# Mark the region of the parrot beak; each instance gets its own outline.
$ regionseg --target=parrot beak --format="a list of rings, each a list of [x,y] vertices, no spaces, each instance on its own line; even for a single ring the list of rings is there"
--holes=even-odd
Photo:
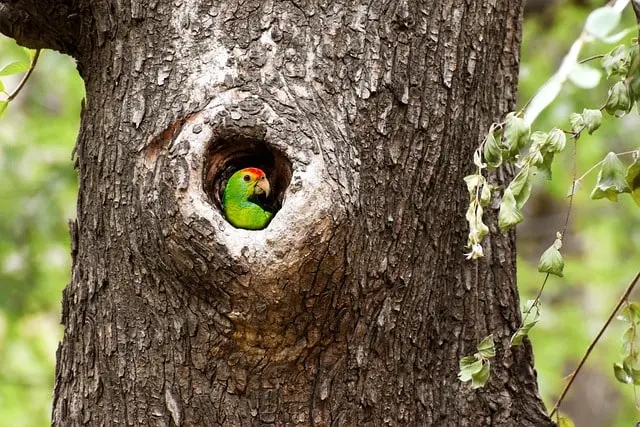
[[[259,195],[263,194],[267,197],[269,196],[270,190],[270,186],[269,182],[266,177],[267,176],[262,176],[258,181],[255,186],[254,190],[254,194]]]

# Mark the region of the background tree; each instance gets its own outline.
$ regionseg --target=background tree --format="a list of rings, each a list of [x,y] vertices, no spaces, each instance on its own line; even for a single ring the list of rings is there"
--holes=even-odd
[[[454,1],[360,4],[196,3],[104,6],[58,2],[45,14],[29,2],[0,4],[0,29],[30,47],[52,47],[74,55],[86,85],[87,98],[77,150],[79,181],[78,220],[72,224],[73,277],[64,297],[65,338],[59,354],[54,423],[117,421],[238,424],[251,418],[256,423],[378,423],[548,425],[537,393],[529,346],[508,351],[508,339],[519,323],[512,234],[491,236],[475,283],[475,265],[464,262],[466,192],[461,184],[480,136],[491,122],[514,106],[521,5],[460,4]],[[266,231],[254,232],[235,230],[221,217],[216,198],[229,168],[260,161],[271,173],[278,194],[287,193],[286,203]],[[499,352],[488,389],[476,393],[456,379],[458,359],[471,351],[488,331],[494,331]]]

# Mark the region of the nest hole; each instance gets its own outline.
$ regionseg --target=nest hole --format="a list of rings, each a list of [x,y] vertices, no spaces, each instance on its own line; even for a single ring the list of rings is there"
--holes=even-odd
[[[264,141],[264,132],[260,132],[256,135],[239,134],[232,130],[218,131],[216,135],[207,148],[204,169],[204,190],[216,207],[223,213],[223,193],[229,178],[238,170],[249,167],[255,167],[264,171],[271,187],[271,192],[265,202],[275,215],[280,209],[284,201],[286,190],[291,182],[292,174],[292,164],[282,151],[270,145]]]

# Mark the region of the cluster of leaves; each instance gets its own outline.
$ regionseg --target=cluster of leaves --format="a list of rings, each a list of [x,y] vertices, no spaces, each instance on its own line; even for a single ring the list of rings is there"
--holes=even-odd
[[[486,384],[490,376],[490,361],[496,354],[493,336],[489,335],[480,342],[477,346],[477,351],[474,355],[463,357],[459,362],[459,366],[460,370],[458,374],[459,379],[464,382],[471,381],[471,385],[473,389],[481,388]]]
[[[595,199],[607,198],[609,201],[617,202],[619,194],[627,193],[631,194],[635,202],[640,206],[640,149],[632,152],[633,160],[631,164],[625,169],[615,153],[609,152],[605,158],[600,163],[601,167],[598,176],[597,183],[592,192],[590,198]]]
[[[498,227],[504,232],[525,220],[521,209],[530,197],[535,175],[550,181],[554,156],[565,149],[569,137],[575,144],[586,130],[590,135],[602,125],[603,111],[618,119],[628,114],[640,99],[640,57],[638,43],[634,42],[630,46],[620,45],[608,53],[595,58],[601,58],[602,70],[611,83],[605,103],[598,109],[583,108],[582,113],[571,113],[568,118],[570,131],[555,127],[549,131],[531,131],[530,124],[538,113],[530,117],[523,111],[509,113],[502,122],[492,124],[488,133],[474,154],[475,173],[464,178],[471,198],[466,216],[469,226],[467,259],[477,259],[484,256],[482,240],[490,231],[483,219],[484,209],[490,204],[494,193],[502,189],[498,217]],[[573,177],[568,196],[573,200],[574,193],[578,190],[581,180],[590,172],[599,167],[597,181],[590,195],[591,199],[606,198],[617,203],[619,194],[631,194],[635,202],[640,206],[640,149],[618,154],[611,152],[580,178]],[[537,299],[528,302],[523,310],[522,324],[511,338],[511,346],[519,345],[539,319],[539,298],[549,275],[563,276],[564,262],[561,252],[563,235],[566,231],[566,224],[564,231],[558,232],[555,241],[541,256],[538,265],[538,271],[547,274]],[[595,10],[589,17],[583,35],[604,39],[619,22],[620,12],[609,6]],[[485,361],[476,354],[461,359],[459,378],[463,381],[471,381],[474,388],[481,387],[488,379],[484,367]],[[517,170],[515,177],[504,189],[491,185],[484,175],[484,170],[492,170],[506,164],[515,166]],[[577,72],[563,76],[579,83],[581,77],[588,81],[582,87],[591,87],[599,82],[599,72],[577,62],[572,64]],[[617,364],[616,375],[619,380],[633,378],[633,365],[628,353],[626,363]],[[554,92],[541,104],[540,111],[559,93],[561,84],[555,86],[541,90]],[[633,154],[633,160],[625,169],[618,156]],[[477,379],[472,376],[471,372],[476,372]],[[477,367],[482,362],[482,370]]]
[[[601,109],[584,109],[582,113],[572,113],[569,118],[571,132],[555,128],[547,132],[537,131],[532,133],[529,124],[515,112],[509,113],[503,122],[493,124],[481,145],[474,154],[474,162],[477,172],[464,178],[470,195],[470,202],[466,216],[469,226],[468,246],[472,250],[466,255],[470,260],[483,257],[482,240],[490,231],[483,220],[483,208],[489,205],[493,193],[497,188],[489,184],[483,173],[484,169],[495,169],[505,164],[515,165],[519,170],[503,192],[499,208],[498,223],[500,230],[507,231],[524,220],[522,208],[531,195],[534,176],[538,175],[546,179],[551,179],[551,166],[555,155],[565,149],[568,135],[576,142],[585,130],[590,134],[600,127],[602,120]],[[619,46],[603,57],[602,64],[609,77],[616,76],[622,78],[610,88],[608,98],[602,109],[616,117],[623,117],[640,97],[640,66],[631,67],[632,60],[638,62],[638,45],[631,47]],[[630,193],[640,206],[640,183],[640,149],[633,152],[634,160],[625,170],[616,153],[611,152],[596,166],[600,166],[597,182],[591,194],[592,199],[606,198],[615,202],[619,194]],[[539,265],[540,272],[553,274],[562,277],[563,260],[559,250],[562,245],[562,234],[558,233],[557,239],[541,257]],[[583,176],[571,184],[570,197],[578,187]],[[631,90],[633,81],[638,81],[636,89]],[[520,154],[526,148],[526,154]]]
[[[496,351],[493,336],[492,334],[483,339],[476,347],[477,352],[470,356],[463,357],[459,362],[459,369],[458,378],[463,382],[471,381],[471,386],[474,390],[485,386],[490,376],[490,360],[496,356]],[[523,326],[518,329],[511,339],[511,345],[516,346],[520,345],[530,329],[538,322],[540,316],[539,309],[539,302],[536,300],[529,300],[522,309]]]

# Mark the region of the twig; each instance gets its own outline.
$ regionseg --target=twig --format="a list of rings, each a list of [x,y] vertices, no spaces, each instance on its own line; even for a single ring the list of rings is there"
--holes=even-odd
[[[583,59],[577,62],[577,64],[582,64],[591,61],[591,60],[603,58],[606,55],[602,54],[598,54],[598,55],[591,56]]]
[[[561,238],[564,239],[565,234],[568,227],[569,220],[572,209],[573,202],[575,190],[576,176],[577,172],[576,168],[577,158],[577,136],[574,142],[572,156],[573,161],[572,170],[572,185],[574,186],[571,193],[567,212],[563,229],[561,233]],[[526,319],[530,313],[533,307],[537,305],[550,275],[550,273],[547,273],[543,282],[533,302],[528,309],[524,314],[523,319],[523,324]]]
[[[573,382],[575,378],[590,355],[593,349],[600,339],[620,308],[627,300],[627,299],[640,279],[640,270],[627,287],[624,293],[610,314],[605,323],[587,349],[574,372],[570,376],[569,380],[562,391],[560,396],[556,402],[550,414],[550,418],[556,413]]]
[[[13,100],[19,93],[26,83],[33,71],[37,63],[41,50],[42,49],[37,49],[32,59],[31,60],[29,68],[24,75],[22,79],[12,93],[8,95],[6,101],[8,102]]]
[[[475,312],[474,314],[477,320],[478,319],[479,307],[479,259],[475,259],[475,279],[474,283],[475,303]],[[474,334],[475,339],[479,339],[478,332],[479,328],[476,326],[481,322],[474,322],[475,327]]]
[[[569,204],[567,212],[563,229],[561,235],[561,237],[563,240],[568,227],[570,215],[572,208],[574,198],[576,181],[577,169],[577,141],[578,137],[577,136],[574,138],[574,142],[572,154],[572,189],[569,200]]]
[[[533,307],[537,305],[540,299],[542,293],[544,289],[550,275],[550,273],[547,273],[543,282],[532,304],[531,303],[528,309],[524,314],[522,322],[524,324],[525,321],[533,308]]]

